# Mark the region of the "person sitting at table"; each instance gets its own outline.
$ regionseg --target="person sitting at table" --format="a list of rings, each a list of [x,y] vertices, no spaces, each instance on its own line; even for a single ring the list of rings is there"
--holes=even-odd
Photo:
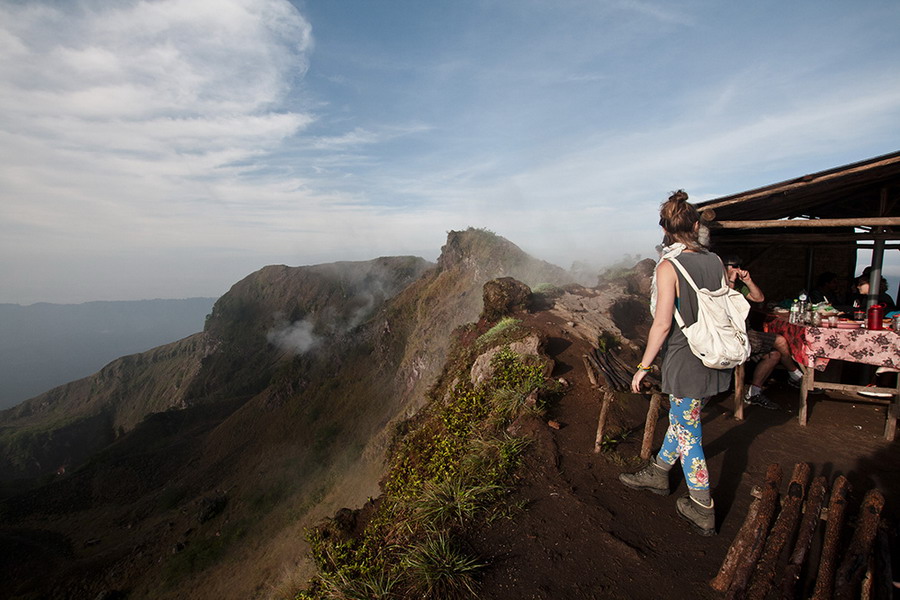
[[[854,292],[850,299],[850,303],[854,306],[858,306],[864,309],[867,307],[867,303],[870,286],[870,277],[871,267],[866,267],[861,275],[855,280],[854,287]],[[882,277],[877,303],[884,306],[884,314],[896,310],[896,306],[893,299],[887,294],[888,284],[886,279]]]
[[[815,285],[811,291],[809,297],[810,302],[816,304],[826,302],[834,307],[843,306],[844,302],[841,292],[843,285],[840,277],[837,274],[827,271],[820,274],[817,279]]]
[[[779,334],[754,330],[748,327],[747,331],[751,350],[749,360],[756,362],[751,383],[745,397],[745,403],[757,405],[770,410],[779,410],[780,406],[768,398],[763,392],[763,387],[776,366],[780,363],[788,370],[788,381],[791,385],[799,386],[802,376],[802,372],[793,361],[786,339]],[[765,301],[765,295],[752,278],[749,272],[743,268],[738,256],[726,256],[724,260],[728,286],[739,291],[750,301],[759,303]]]

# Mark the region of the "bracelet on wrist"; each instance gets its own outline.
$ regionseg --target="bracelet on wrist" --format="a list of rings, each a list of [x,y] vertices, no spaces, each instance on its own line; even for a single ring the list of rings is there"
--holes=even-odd
[[[639,363],[636,368],[640,371],[650,371],[652,368],[652,366],[646,366],[646,367],[641,363]]]

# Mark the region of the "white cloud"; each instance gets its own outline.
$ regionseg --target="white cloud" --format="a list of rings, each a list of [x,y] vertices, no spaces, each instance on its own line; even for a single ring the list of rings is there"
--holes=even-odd
[[[661,22],[682,25],[693,25],[694,19],[684,13],[673,10],[672,3],[657,3],[638,0],[619,0],[612,4],[621,9],[637,12],[642,15],[650,17]]]
[[[313,42],[312,24],[285,0],[50,0],[0,4],[0,233],[0,281],[6,281],[0,301],[73,300],[36,291],[81,287],[83,299],[210,294],[198,286],[227,285],[267,263],[305,264],[411,253],[434,259],[449,229],[486,226],[539,256],[564,265],[653,249],[657,205],[672,188],[685,187],[695,200],[769,183],[777,175],[794,176],[897,149],[900,98],[895,71],[896,48],[883,47],[893,33],[884,14],[832,7],[819,19],[795,7],[767,21],[759,10],[627,0],[522,3],[514,13],[506,3],[482,3],[476,13],[421,2],[414,9],[358,3],[351,18],[335,3],[307,7],[323,37]]]
[[[241,176],[251,170],[251,161],[270,152],[314,121],[312,114],[282,110],[287,94],[307,69],[312,42],[311,26],[289,3],[278,0],[178,0],[107,2],[86,0],[68,3],[5,3],[0,6],[0,44],[5,56],[0,65],[0,211],[7,233],[2,244],[8,256],[17,256],[60,239],[75,239],[82,248],[137,246],[147,248],[169,237],[216,243],[236,231],[226,225],[204,240],[206,227],[228,222],[214,210],[198,215],[197,206],[227,209],[240,202],[227,186],[234,186],[248,199],[257,193]]]

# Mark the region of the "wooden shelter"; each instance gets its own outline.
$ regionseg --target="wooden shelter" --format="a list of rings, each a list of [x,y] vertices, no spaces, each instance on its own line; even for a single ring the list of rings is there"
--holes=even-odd
[[[853,277],[863,270],[856,263],[857,249],[872,248],[871,293],[869,303],[874,303],[880,282],[884,251],[900,249],[900,151],[882,156],[697,204],[704,221],[710,227],[712,247],[719,255],[737,254],[771,300],[795,298],[801,290],[810,290],[820,272],[833,272],[846,281],[848,288]]]

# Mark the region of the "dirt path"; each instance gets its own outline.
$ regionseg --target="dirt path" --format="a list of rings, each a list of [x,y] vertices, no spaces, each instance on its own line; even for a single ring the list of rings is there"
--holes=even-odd
[[[548,416],[563,425],[557,430],[540,423],[534,426],[538,441],[514,500],[525,508],[510,518],[496,521],[479,532],[471,542],[477,551],[492,558],[480,597],[500,600],[626,598],[635,599],[724,597],[709,586],[746,514],[752,485],[761,483],[769,463],[779,463],[788,477],[796,462],[809,462],[813,475],[846,476],[853,486],[852,511],[868,488],[879,487],[887,498],[886,512],[896,524],[900,489],[900,446],[883,441],[884,407],[850,401],[815,401],[806,427],[800,427],[796,420],[797,390],[775,382],[767,392],[786,409],[776,412],[748,406],[743,422],[732,418],[730,397],[715,398],[703,412],[704,443],[717,510],[717,536],[705,538],[695,534],[675,513],[675,499],[687,491],[679,469],[673,476],[674,493],[666,498],[625,488],[617,480],[618,473],[636,469],[648,399],[635,395],[621,395],[610,422],[636,431],[613,451],[597,455],[592,452],[599,408],[599,393],[590,386],[581,358],[591,346],[574,333],[571,324],[540,312],[527,322],[544,330],[550,338],[549,351],[558,363],[554,375],[568,380],[570,388]],[[668,419],[661,410],[654,448],[660,445]]]

